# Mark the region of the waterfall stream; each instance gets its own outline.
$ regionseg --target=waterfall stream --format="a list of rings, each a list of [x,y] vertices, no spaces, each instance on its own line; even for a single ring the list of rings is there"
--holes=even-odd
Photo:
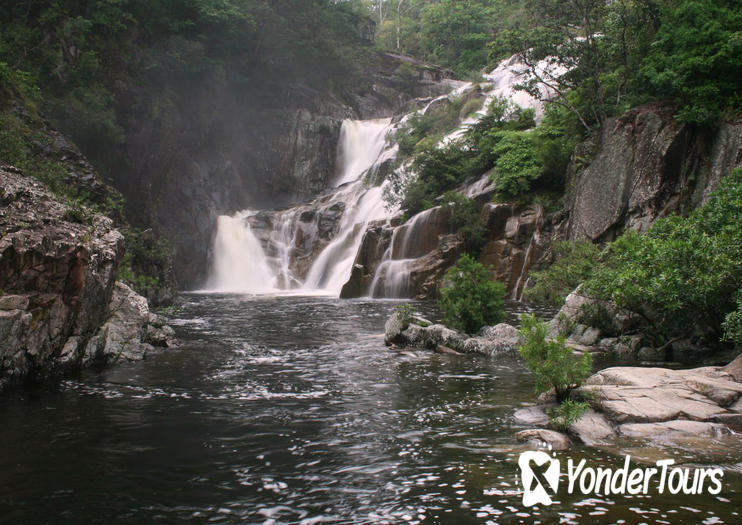
[[[207,287],[210,291],[248,293],[271,293],[291,291],[338,295],[350,276],[355,258],[370,222],[391,219],[396,211],[388,209],[383,199],[384,187],[369,187],[365,175],[396,156],[397,146],[388,140],[396,126],[391,119],[347,120],[342,123],[337,152],[338,173],[334,178],[333,189],[312,201],[284,210],[269,212],[245,210],[231,217],[223,216],[218,219],[213,249],[212,265]],[[369,293],[374,297],[403,297],[407,295],[411,267],[415,260],[436,247],[422,237],[432,215],[424,212],[398,228],[374,275]],[[451,93],[430,100],[424,107],[401,118],[401,124],[415,113],[425,114],[435,103],[447,98],[451,100],[479,88],[484,98],[483,109],[464,119],[460,125],[441,140],[441,146],[461,137],[469,126],[483,117],[490,102],[497,98],[505,98],[523,107],[535,108],[537,120],[543,115],[542,102],[513,87],[523,81],[526,68],[513,57],[500,63],[496,69],[484,76],[485,83],[478,88],[471,83],[459,82]],[[404,164],[397,171],[405,177],[408,170]],[[549,69],[545,61],[537,67],[544,71]]]
[[[343,285],[348,279],[357,250],[368,224],[372,221],[388,218],[390,214],[385,205],[382,187],[368,187],[364,180],[365,175],[380,164],[394,157],[397,147],[387,142],[387,136],[393,126],[390,118],[362,121],[345,120],[342,125],[337,155],[340,168],[335,191],[306,205],[308,212],[315,207],[342,210],[342,216],[333,239],[317,255],[303,279],[292,270],[292,260],[299,238],[317,240],[320,235],[321,221],[327,218],[316,212],[312,221],[303,222],[299,207],[271,214],[273,219],[270,230],[264,240],[272,249],[270,254],[266,252],[251,223],[259,214],[253,210],[245,210],[232,217],[222,216],[218,221],[214,246],[212,270],[207,287],[213,291],[247,293],[271,293],[294,290],[310,293],[325,293],[338,296]]]

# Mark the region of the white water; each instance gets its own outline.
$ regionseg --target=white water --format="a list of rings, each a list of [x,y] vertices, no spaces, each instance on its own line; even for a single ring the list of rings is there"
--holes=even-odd
[[[388,210],[382,197],[383,187],[366,188],[363,181],[365,174],[396,155],[397,145],[387,143],[387,137],[395,127],[388,118],[364,121],[345,120],[341,128],[337,155],[339,171],[332,185],[338,188],[334,194],[318,198],[314,202],[281,212],[271,212],[271,230],[259,239],[247,219],[256,212],[244,211],[232,217],[220,216],[217,227],[209,287],[215,291],[249,293],[271,293],[294,290],[303,293],[322,293],[338,295],[350,276],[352,266],[369,222],[390,218],[396,210]],[[393,239],[378,268],[370,290],[371,296],[400,297],[406,295],[410,279],[410,270],[420,250],[416,249],[418,227],[426,226],[427,214],[421,214],[395,231]],[[461,137],[469,126],[483,117],[490,103],[497,97],[505,98],[523,107],[534,109],[537,120],[543,116],[542,102],[513,87],[525,80],[526,67],[514,57],[503,62],[489,74],[484,76],[487,83],[483,84],[484,102],[482,109],[469,117],[455,130],[441,141],[442,145]],[[319,237],[319,212],[309,223],[298,220],[303,210],[325,210],[340,202],[345,206],[337,233],[316,257],[303,278],[296,272],[295,255],[297,243],[316,242]],[[446,98],[451,100],[473,89],[473,84],[459,82],[451,93],[433,99],[419,112],[424,114],[434,103]],[[545,63],[539,65],[540,73],[555,76]],[[403,178],[408,167],[403,165],[397,170]]]
[[[212,270],[208,285],[210,290],[222,292],[253,293],[275,293],[280,291],[299,290],[308,293],[322,293],[338,295],[349,277],[357,251],[369,222],[386,218],[391,215],[385,206],[382,187],[366,188],[363,178],[367,172],[395,155],[397,147],[386,143],[386,136],[392,128],[391,118],[365,121],[343,121],[338,149],[339,174],[334,185],[341,186],[331,195],[318,198],[313,203],[285,211],[272,213],[272,228],[265,241],[272,249],[268,255],[246,219],[256,213],[248,210],[238,213],[233,217],[223,216],[219,218],[214,246]],[[319,210],[326,210],[334,205],[345,205],[337,234],[315,259],[302,282],[291,269],[298,238],[316,240],[319,235]],[[316,211],[314,219],[308,223],[300,222],[299,217],[303,209]]]
[[[386,147],[386,136],[392,128],[390,118],[364,121],[345,120],[341,128],[338,149],[338,159],[341,167],[340,174],[335,184],[337,186],[358,180],[362,176],[373,166],[378,164],[391,157],[390,149]]]
[[[246,221],[254,212],[248,210],[239,213],[232,217],[222,216],[218,218],[217,233],[214,244],[214,258],[211,276],[209,280],[209,288],[214,291],[227,292],[256,292],[268,293],[276,289],[277,277],[269,264],[259,240],[255,237]]]

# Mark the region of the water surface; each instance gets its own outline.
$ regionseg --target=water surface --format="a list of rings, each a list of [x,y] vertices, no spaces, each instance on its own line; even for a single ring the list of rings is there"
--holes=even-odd
[[[388,350],[383,344],[383,324],[396,303],[391,301],[343,301],[322,297],[258,297],[196,294],[183,296],[173,323],[185,346],[134,363],[10,391],[0,398],[0,522],[5,523],[205,523],[530,523],[534,521],[645,523],[738,523],[739,475],[727,471],[721,496],[606,498],[568,497],[548,508],[522,509],[517,474],[518,445],[512,435],[522,429],[511,416],[516,408],[536,403],[531,377],[518,360],[469,356],[457,357]],[[587,457],[594,465],[621,466],[614,452],[577,449],[569,457]],[[742,452],[725,450],[725,464],[741,462]],[[437,316],[431,305],[416,304],[426,315]]]

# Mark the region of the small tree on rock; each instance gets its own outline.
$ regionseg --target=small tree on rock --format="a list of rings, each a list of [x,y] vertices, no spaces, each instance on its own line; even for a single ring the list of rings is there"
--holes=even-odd
[[[499,323],[505,319],[504,302],[505,286],[501,283],[492,281],[483,265],[466,254],[460,257],[457,264],[448,270],[444,278],[447,285],[442,289],[439,304],[445,315],[445,322],[450,326],[470,334],[478,331],[481,327]]]
[[[558,402],[566,401],[570,390],[579,386],[590,375],[592,367],[592,356],[586,352],[580,357],[575,356],[573,352],[566,344],[563,336],[559,336],[553,339],[548,339],[548,324],[537,320],[535,315],[521,315],[521,324],[520,332],[524,341],[519,350],[527,365],[533,374],[536,382],[536,390],[540,393],[546,392],[553,388]]]

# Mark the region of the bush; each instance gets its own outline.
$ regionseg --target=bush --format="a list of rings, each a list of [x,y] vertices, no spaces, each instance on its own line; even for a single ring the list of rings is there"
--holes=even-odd
[[[724,334],[725,340],[733,342],[739,347],[742,348],[742,289],[739,289],[736,294],[736,303],[737,307],[735,311],[731,312],[727,315],[723,324]]]
[[[509,198],[516,197],[528,191],[533,181],[537,180],[541,176],[543,168],[538,159],[538,154],[534,142],[533,135],[525,132],[505,131],[497,134],[499,140],[493,148],[493,152],[497,159],[491,178],[498,192],[504,197]]]
[[[395,311],[400,322],[404,328],[408,327],[412,320],[412,306],[408,303],[403,303],[395,306]]]
[[[520,332],[524,341],[519,350],[527,365],[533,374],[536,382],[535,388],[538,393],[544,393],[553,388],[557,399],[560,403],[567,399],[570,390],[579,386],[590,375],[592,366],[592,356],[588,353],[583,353],[581,357],[576,357],[571,349],[567,347],[563,335],[553,339],[547,339],[548,327],[547,323],[537,320],[535,316],[523,314],[521,318],[521,325]]]
[[[566,296],[591,276],[594,268],[598,263],[600,251],[598,246],[588,241],[580,241],[573,243],[564,241],[555,243],[552,248],[556,259],[547,269],[529,274],[534,285],[525,290],[524,297],[530,301],[560,305],[564,300]]]
[[[586,402],[582,401],[566,400],[557,406],[548,410],[549,420],[550,426],[558,430],[567,431],[571,425],[577,422],[585,411],[589,409],[590,405]]]
[[[466,197],[462,194],[455,192],[448,192],[443,197],[443,207],[449,214],[449,224],[462,236],[464,252],[474,257],[478,257],[486,240],[486,235],[487,231],[480,219],[482,205],[474,199]]]
[[[441,292],[440,307],[444,313],[446,324],[470,334],[479,330],[482,326],[496,324],[505,319],[504,302],[505,286],[501,283],[491,281],[487,272],[483,265],[464,253],[460,258],[457,264],[448,270],[444,278],[446,285]]]
[[[722,180],[719,190],[712,195],[705,205],[695,210],[686,218],[675,216],[659,220],[643,235],[628,231],[601,253],[601,263],[585,284],[585,291],[600,299],[610,300],[618,306],[644,315],[651,323],[658,344],[677,336],[700,334],[717,341],[722,336],[725,317],[737,307],[735,298],[742,276],[742,170],[737,170]]]

